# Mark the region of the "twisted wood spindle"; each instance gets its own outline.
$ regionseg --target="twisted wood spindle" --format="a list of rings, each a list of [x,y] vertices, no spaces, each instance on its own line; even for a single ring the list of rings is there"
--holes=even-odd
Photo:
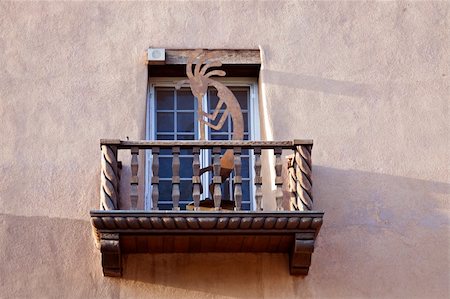
[[[119,198],[118,193],[119,177],[118,179],[117,152],[117,148],[114,146],[106,145],[102,145],[101,148],[102,152],[101,169],[101,184],[100,201],[101,209],[106,210],[114,210],[118,209],[118,204]]]
[[[281,177],[282,171],[282,161],[281,156],[282,152],[282,148],[275,148],[274,150],[275,158],[276,156],[275,163],[275,168],[276,176],[275,180],[276,190],[275,197],[276,195],[276,210],[281,211],[283,210],[282,204],[283,198],[282,186],[283,182],[282,175]]]
[[[180,192],[180,160],[179,156],[180,152],[180,147],[173,147],[172,150],[173,157],[172,162],[172,192],[173,210],[180,210],[179,206]]]
[[[200,169],[200,161],[199,157],[200,151],[200,147],[194,147],[193,150],[193,176],[192,180],[193,186],[193,193],[194,207],[194,211],[198,211],[199,210],[200,200],[201,190]]]
[[[296,180],[297,178],[296,191],[298,196],[307,209],[310,210],[312,209],[313,200],[312,191],[312,170],[311,166],[312,164],[311,157],[312,145],[297,145],[296,148],[294,161]]]
[[[241,210],[242,202],[242,176],[241,172],[242,168],[241,153],[241,147],[234,147],[233,152],[234,150],[234,192],[235,210],[237,211]]]
[[[221,189],[221,185],[222,181],[221,174],[220,175],[221,169],[220,158],[221,148],[219,147],[214,147],[213,150],[213,156],[214,154],[213,163],[213,175],[214,173],[213,182],[214,186],[213,191],[213,198],[214,202],[215,210],[220,210],[221,208],[221,196],[222,198]]]
[[[160,151],[159,147],[152,147],[152,177],[151,181],[152,185],[152,210],[158,210],[159,188],[159,151]]]
[[[137,208],[138,196],[138,170],[139,164],[138,166],[139,160],[138,162],[139,148],[137,147],[132,147],[131,150],[131,156],[132,154],[131,163],[131,173],[130,186],[131,184],[130,195],[131,209],[136,210]]]
[[[287,158],[288,181],[288,189],[290,197],[290,209],[291,211],[296,210],[303,210],[303,205],[299,206],[299,200],[297,195],[296,188],[297,180],[295,172],[295,152],[293,155],[289,155]]]
[[[255,191],[256,211],[262,211],[262,196],[263,198],[262,189],[262,185],[261,168],[262,164],[260,154],[261,156],[261,149],[260,147],[256,147],[255,149],[254,147],[254,152],[255,162],[254,161],[255,178],[254,176]]]

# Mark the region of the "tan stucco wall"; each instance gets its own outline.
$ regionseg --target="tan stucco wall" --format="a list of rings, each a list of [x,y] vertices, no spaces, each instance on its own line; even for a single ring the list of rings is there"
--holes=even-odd
[[[443,298],[449,296],[450,269],[449,218],[450,213],[449,150],[449,2],[349,3],[243,2],[159,2],[139,3],[0,3],[0,297],[92,298],[97,297],[200,298],[233,297],[252,298],[346,298],[350,297],[401,298]],[[313,138],[315,208],[326,212],[325,222],[318,239],[309,276],[302,278],[288,276],[287,256],[262,254],[155,255],[133,256],[125,258],[124,279],[102,278],[99,252],[94,248],[87,211],[98,206],[100,138],[122,138],[139,139],[144,137],[147,69],[145,63],[145,50],[148,46],[171,48],[261,48],[263,52],[262,91],[261,99],[267,105],[262,124],[267,135],[276,139]]]

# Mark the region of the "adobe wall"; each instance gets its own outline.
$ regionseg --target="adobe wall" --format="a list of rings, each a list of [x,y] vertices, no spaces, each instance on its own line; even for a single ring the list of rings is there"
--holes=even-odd
[[[0,270],[0,297],[92,298],[96,297],[199,298],[239,297],[244,298],[347,298],[351,297],[402,298],[443,298],[449,295],[450,268],[449,197],[450,193],[449,168],[449,8],[448,2],[332,3],[193,1],[179,2],[153,1],[149,3],[35,3],[0,3]],[[122,138],[139,139],[144,138],[147,78],[145,51],[149,46],[171,48],[261,48],[263,55],[261,86],[262,127],[266,137],[276,139],[311,138],[315,140],[313,151],[315,209],[325,210],[325,221],[318,239],[309,275],[304,278],[288,276],[287,256],[263,254],[152,255],[130,256],[125,259],[124,279],[102,278],[99,253],[93,246],[88,211],[98,206],[100,158],[99,138]]]

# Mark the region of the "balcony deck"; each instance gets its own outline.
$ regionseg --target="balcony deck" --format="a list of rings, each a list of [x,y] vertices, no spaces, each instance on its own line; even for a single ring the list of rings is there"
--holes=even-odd
[[[109,150],[110,157],[103,155],[102,168],[101,210],[91,210],[91,221],[97,244],[102,253],[103,272],[105,276],[122,276],[122,254],[145,253],[250,252],[275,252],[288,253],[290,257],[290,273],[294,275],[304,275],[308,273],[315,241],[323,220],[323,213],[309,210],[312,202],[310,174],[310,165],[292,164],[299,175],[306,174],[304,178],[290,180],[289,184],[292,197],[298,203],[303,203],[302,210],[284,211],[277,193],[277,211],[270,212],[261,210],[257,204],[256,211],[240,211],[238,200],[234,211],[225,211],[220,209],[220,198],[215,197],[216,210],[212,211],[199,211],[199,197],[194,197],[194,211],[178,210],[175,195],[173,211],[159,211],[156,206],[152,211],[129,210],[117,210],[120,193],[118,189],[120,177],[119,162],[115,159],[118,149],[129,149],[136,155],[136,147],[158,151],[160,147],[175,148],[175,154],[180,148],[209,148],[218,147],[235,149],[235,155],[239,153],[241,148],[252,148],[258,154],[261,149],[274,149],[276,157],[276,182],[277,191],[281,191],[281,148],[287,148],[305,154],[310,153],[312,142],[253,142],[249,141],[211,142],[206,141],[178,142],[152,142],[144,141],[136,142],[103,140],[101,145],[104,155]],[[137,168],[132,165],[131,190],[130,200],[137,200],[135,189],[137,181],[133,176],[137,173]],[[260,174],[259,163],[255,163],[255,172]],[[262,180],[256,175],[255,184],[262,184]],[[193,182],[200,182],[195,176],[199,174],[194,170]],[[173,185],[177,183],[176,170],[175,166]],[[310,156],[305,157],[303,162],[310,163]],[[157,179],[152,179],[153,186],[157,187]],[[154,193],[154,199],[157,204],[158,194]],[[303,159],[299,153],[296,159]],[[138,159],[133,158],[132,164]],[[302,197],[308,196],[309,201]],[[106,188],[111,188],[108,193]],[[240,159],[236,159],[237,165]],[[307,146],[306,150],[301,148]],[[219,183],[216,178],[215,183]]]

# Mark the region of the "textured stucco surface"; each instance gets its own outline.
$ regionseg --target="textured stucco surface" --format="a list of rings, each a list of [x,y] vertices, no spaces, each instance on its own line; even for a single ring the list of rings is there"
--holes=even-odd
[[[0,297],[93,298],[97,297],[198,298],[240,297],[245,298],[361,298],[448,298],[450,277],[449,91],[449,2],[305,3],[273,1],[261,2],[186,2],[149,2],[101,3],[66,2],[58,3],[0,3]],[[144,51],[149,46],[171,48],[261,48],[263,52],[261,83],[262,128],[266,137],[275,139],[312,138],[316,141],[313,152],[315,208],[326,212],[326,218],[317,242],[310,273],[305,279],[288,276],[286,256],[261,254],[156,255],[126,256],[124,279],[102,278],[99,254],[92,243],[88,211],[98,205],[99,175],[99,138],[121,138],[140,139],[144,137],[147,76]]]

